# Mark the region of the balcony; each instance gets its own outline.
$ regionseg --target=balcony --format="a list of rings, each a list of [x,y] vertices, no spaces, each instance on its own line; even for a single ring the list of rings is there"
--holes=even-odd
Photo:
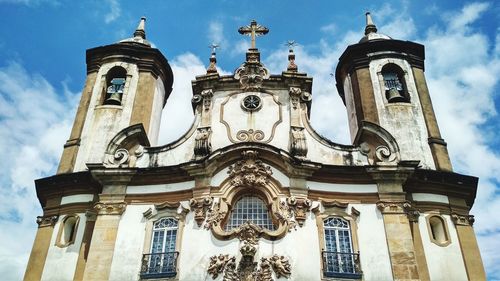
[[[344,253],[338,252],[324,251],[322,252],[323,264],[323,271],[324,277],[340,278],[351,279],[362,279],[362,273],[359,261],[359,253]]]
[[[167,252],[163,253],[143,254],[141,269],[140,275],[141,279],[166,278],[175,276],[177,273],[177,262],[178,252]]]

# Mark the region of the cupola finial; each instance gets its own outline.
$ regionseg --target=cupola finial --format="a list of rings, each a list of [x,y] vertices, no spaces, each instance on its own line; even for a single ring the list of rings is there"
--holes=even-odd
[[[365,35],[368,35],[370,33],[375,33],[377,32],[377,28],[375,24],[373,22],[370,12],[366,12],[366,20]]]
[[[207,74],[212,73],[217,73],[216,62],[217,62],[216,57],[216,49],[220,47],[218,44],[214,43],[213,43],[209,45],[209,48],[212,50],[210,58],[210,63],[207,69]]]
[[[144,17],[141,17],[140,21],[133,35],[135,37],[139,37],[143,39],[146,39],[145,26],[146,17],[142,16]]]
[[[286,42],[285,45],[288,46],[289,50],[288,60],[289,62],[287,69],[288,72],[296,72],[298,71],[298,67],[295,63],[295,55],[293,49],[294,47],[298,45],[294,40],[290,40]]]

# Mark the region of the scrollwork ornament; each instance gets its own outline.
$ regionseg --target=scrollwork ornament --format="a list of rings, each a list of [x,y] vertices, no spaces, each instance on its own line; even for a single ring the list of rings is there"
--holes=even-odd
[[[204,90],[201,92],[201,96],[203,100],[203,106],[205,111],[209,111],[210,110],[213,94],[213,90],[211,89],[206,89],[208,90]]]
[[[220,211],[220,203],[215,203],[213,207],[209,210],[207,218],[205,222],[204,228],[208,230],[211,229],[219,224],[224,218],[228,212],[224,212]]]
[[[106,166],[115,167],[123,167],[129,160],[129,152],[127,149],[123,148],[118,148],[113,155],[109,155],[108,158],[108,165]]]
[[[310,102],[312,99],[312,94],[309,92],[303,91],[301,95],[301,100],[304,102]]]
[[[264,132],[260,130],[256,130],[251,129],[247,130],[241,130],[237,132],[236,137],[239,141],[246,142],[258,142],[263,140],[265,136]]]
[[[192,198],[190,201],[190,205],[192,209],[194,212],[194,218],[197,223],[198,226],[200,227],[205,219],[206,213],[208,209],[211,205],[213,201],[211,197],[207,196],[205,196],[207,197],[195,199],[197,198]]]
[[[396,159],[396,155],[390,151],[389,147],[385,146],[378,146],[375,150],[375,154],[378,161],[385,163],[394,162]]]
[[[300,88],[296,87],[290,87],[289,91],[291,102],[293,109],[297,109],[299,105],[300,101],[300,97],[302,92]]]
[[[288,225],[288,231],[292,231],[290,230],[296,228],[296,224],[295,223],[292,219],[293,219],[293,213],[291,209],[287,204],[285,201],[280,201],[276,210],[274,214],[278,219],[281,223]]]
[[[283,277],[288,279],[290,277],[291,273],[291,266],[288,259],[286,257],[277,255],[275,254],[269,259],[277,278],[279,278]]]
[[[235,258],[228,255],[219,254],[218,256],[216,255],[210,257],[210,262],[207,271],[211,276],[212,274],[212,278],[215,279],[220,275],[218,274],[222,274],[226,265],[230,259],[234,259]]]
[[[203,99],[201,95],[200,94],[196,94],[192,97],[191,101],[193,104],[197,104],[201,102]]]

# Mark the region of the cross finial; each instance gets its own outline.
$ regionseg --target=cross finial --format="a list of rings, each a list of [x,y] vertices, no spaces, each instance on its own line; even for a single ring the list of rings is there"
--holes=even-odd
[[[366,24],[365,31],[365,35],[367,35],[370,33],[376,33],[377,31],[376,25],[374,24],[372,19],[370,11],[365,13],[366,19]]]
[[[294,40],[289,40],[285,43],[285,47],[286,46],[290,49],[288,50],[293,50],[294,47],[298,45]]]
[[[208,47],[212,50],[212,54],[215,54],[216,53],[216,49],[221,48],[219,47],[221,46],[216,43],[211,43]]]
[[[254,20],[252,20],[249,26],[241,27],[238,30],[239,34],[246,35],[251,37],[251,48],[254,49],[256,48],[255,39],[258,36],[264,35],[268,33],[269,29],[265,27],[260,25]]]

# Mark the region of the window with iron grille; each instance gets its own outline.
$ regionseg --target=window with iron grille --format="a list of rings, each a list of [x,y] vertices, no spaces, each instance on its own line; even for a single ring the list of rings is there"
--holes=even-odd
[[[324,276],[329,277],[350,278],[357,279],[361,277],[361,274],[359,266],[359,254],[353,252],[351,233],[349,222],[341,218],[335,217],[330,217],[323,220],[324,235],[325,243],[325,248],[323,252],[323,264]]]
[[[233,208],[228,222],[226,226],[226,231],[229,231],[238,227],[248,221],[256,225],[268,230],[274,230],[275,228],[269,213],[268,209],[263,201],[259,197],[250,195],[245,195],[239,199],[236,203]]]
[[[144,254],[141,271],[141,278],[149,278],[170,277],[176,275],[176,268],[178,252],[176,252],[176,243],[178,227],[178,221],[173,218],[162,218],[154,222],[153,227],[151,249],[150,254]]]

